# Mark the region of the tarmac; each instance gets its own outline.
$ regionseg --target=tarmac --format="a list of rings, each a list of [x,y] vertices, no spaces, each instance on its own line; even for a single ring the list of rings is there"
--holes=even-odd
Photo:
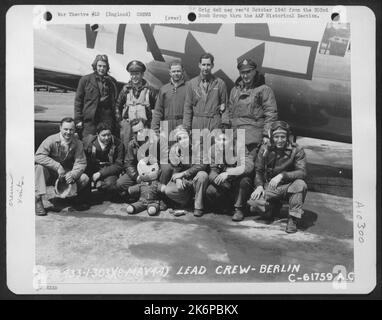
[[[124,204],[107,201],[93,206],[89,211],[76,212],[69,206],[65,207],[59,212],[50,212],[44,217],[36,217],[36,263],[50,269],[81,273],[75,277],[77,281],[92,281],[97,278],[92,269],[112,269],[119,268],[126,271],[144,267],[169,268],[167,276],[139,274],[139,270],[131,272],[132,278],[125,281],[166,281],[171,282],[198,281],[287,281],[288,273],[260,273],[260,265],[300,265],[300,273],[331,272],[335,265],[343,265],[349,270],[353,270],[353,237],[352,204],[351,199],[309,191],[306,199],[304,219],[296,234],[285,234],[286,214],[288,209],[284,208],[282,212],[284,216],[269,224],[264,221],[258,221],[255,216],[246,217],[243,222],[232,222],[230,216],[208,213],[200,218],[194,217],[191,211],[177,218],[167,210],[152,218],[145,212],[134,215],[126,215],[121,209]],[[235,265],[246,267],[250,265],[257,270],[246,274],[218,274],[215,268]],[[178,269],[204,265],[208,271],[204,274],[180,274]],[[100,276],[99,281],[110,280]],[[91,274],[87,276],[88,269]]]
[[[270,224],[249,213],[242,222],[233,222],[230,215],[223,215],[210,212],[199,218],[193,216],[191,210],[178,217],[167,210],[156,216],[148,216],[147,211],[134,215],[128,215],[121,210],[125,205],[93,193],[93,204],[90,210],[79,212],[71,208],[69,201],[55,199],[52,187],[43,203],[52,209],[52,201],[56,211],[48,211],[48,216],[36,217],[36,264],[43,266],[49,271],[48,283],[119,283],[152,282],[180,283],[197,282],[289,282],[291,274],[301,275],[316,273],[331,273],[336,265],[343,265],[349,273],[354,270],[353,251],[352,165],[352,145],[314,139],[302,138],[296,141],[305,148],[308,157],[309,189],[304,207],[305,212],[297,234],[285,234],[287,207],[283,207],[280,217]],[[36,104],[43,106],[45,102],[41,98]],[[46,95],[36,92],[37,97]]]

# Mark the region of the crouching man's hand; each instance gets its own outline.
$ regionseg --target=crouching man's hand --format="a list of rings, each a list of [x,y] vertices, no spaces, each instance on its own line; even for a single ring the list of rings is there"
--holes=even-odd
[[[100,179],[101,175],[100,172],[97,172],[93,174],[92,179],[95,183],[96,182]]]
[[[226,181],[228,177],[228,173],[227,172],[223,172],[221,173],[215,178],[214,182],[218,185],[220,185]]]
[[[171,181],[175,182],[179,179],[182,179],[184,176],[184,172],[177,172],[179,173],[174,173],[171,178]]]
[[[175,181],[176,185],[179,190],[183,190],[185,189],[185,185],[183,179],[176,179]]]
[[[269,189],[271,190],[275,190],[280,183],[283,177],[282,174],[279,174],[277,175],[270,180],[269,185]]]
[[[57,171],[58,175],[60,178],[65,176],[66,172],[64,168],[63,169],[62,165],[60,165]]]
[[[74,178],[73,177],[71,172],[69,172],[65,174],[65,179],[68,184],[71,184],[75,182]]]
[[[256,200],[261,198],[264,194],[264,190],[263,186],[258,186],[251,195],[251,200]]]

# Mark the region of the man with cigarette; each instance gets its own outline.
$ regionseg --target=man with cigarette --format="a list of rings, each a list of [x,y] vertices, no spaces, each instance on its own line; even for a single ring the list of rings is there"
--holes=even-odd
[[[87,184],[89,180],[84,173],[87,163],[83,147],[83,144],[75,134],[75,123],[73,118],[67,117],[61,120],[59,133],[47,137],[40,145],[35,154],[35,211],[36,215],[41,216],[46,215],[46,211],[43,205],[42,196],[46,194],[47,184],[51,183],[58,179],[64,180],[67,185],[76,184],[78,193],[75,203],[77,210],[85,210],[89,208],[84,198],[83,189]]]
[[[289,211],[288,220],[286,228],[286,233],[293,233],[297,232],[297,225],[303,214],[303,206],[307,191],[307,186],[304,180],[306,176],[306,158],[304,149],[296,144],[289,141],[290,129],[289,125],[283,121],[274,121],[270,128],[270,141],[266,144],[262,145],[258,153],[255,165],[256,174],[254,183],[255,189],[248,203],[251,207],[251,211],[256,211],[260,213],[267,219],[273,219],[279,212],[282,205],[281,201],[287,200],[289,204]]]

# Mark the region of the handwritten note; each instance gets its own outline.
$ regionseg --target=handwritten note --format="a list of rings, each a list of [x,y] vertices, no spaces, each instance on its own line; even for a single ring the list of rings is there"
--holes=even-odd
[[[12,174],[10,174],[9,187],[10,191],[9,189],[9,194],[8,205],[11,207],[13,207],[14,197],[14,180]]]
[[[9,174],[9,189],[8,204],[10,207],[14,207],[19,204],[23,204],[24,186],[24,176],[22,176],[16,180],[12,174]]]

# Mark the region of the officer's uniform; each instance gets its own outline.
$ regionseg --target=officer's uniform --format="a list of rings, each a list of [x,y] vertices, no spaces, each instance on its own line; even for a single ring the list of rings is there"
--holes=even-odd
[[[121,139],[124,145],[126,150],[131,139],[131,130],[130,121],[137,118],[141,118],[145,120],[150,127],[152,116],[152,110],[155,105],[157,95],[157,91],[147,83],[145,79],[142,79],[141,85],[136,88],[131,81],[123,87],[118,97],[115,110],[117,122],[120,122],[121,126]],[[147,69],[141,61],[134,60],[128,64],[126,68],[128,72],[143,72]]]
[[[277,119],[277,106],[275,97],[271,88],[265,84],[263,75],[258,72],[255,77],[249,88],[245,87],[243,80],[239,77],[231,91],[228,106],[233,129],[245,129],[245,143],[250,152],[255,156],[259,146],[262,143],[263,137],[267,137],[270,124]],[[237,67],[239,71],[252,70],[257,68],[256,63],[249,59],[245,59],[238,63]]]

